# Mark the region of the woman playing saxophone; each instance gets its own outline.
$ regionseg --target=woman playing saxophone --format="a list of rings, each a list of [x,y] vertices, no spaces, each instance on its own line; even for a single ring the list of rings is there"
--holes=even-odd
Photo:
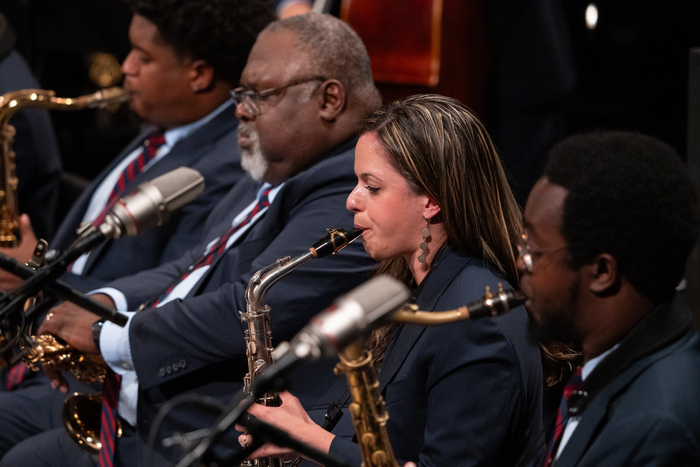
[[[381,108],[368,119],[356,149],[355,170],[359,182],[347,200],[347,208],[355,214],[355,227],[363,229],[362,240],[369,255],[380,262],[379,271],[400,279],[412,289],[412,299],[422,311],[450,310],[481,297],[487,285],[495,291],[500,281],[505,287],[517,285],[516,243],[521,230],[520,211],[510,189],[496,149],[483,126],[471,112],[453,99],[435,95],[414,96]],[[399,465],[411,460],[421,465],[533,465],[541,461],[544,453],[544,435],[541,421],[543,376],[537,345],[529,337],[527,312],[521,306],[505,316],[433,326],[392,324],[373,332],[370,346],[379,368],[379,384],[389,417],[385,428]],[[280,427],[309,445],[360,464],[362,460],[357,444],[327,432],[311,422],[292,395],[283,392],[281,408],[253,407],[249,412]],[[283,449],[265,444],[254,455],[290,455]],[[243,445],[252,442],[252,435],[243,433],[238,439]]]

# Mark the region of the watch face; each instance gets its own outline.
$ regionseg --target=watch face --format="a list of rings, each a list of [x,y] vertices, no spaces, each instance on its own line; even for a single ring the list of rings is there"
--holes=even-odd
[[[100,349],[100,344],[99,346],[100,339],[100,335],[102,327],[105,321],[105,319],[101,319],[93,323],[92,327],[92,331],[93,339],[98,350]]]

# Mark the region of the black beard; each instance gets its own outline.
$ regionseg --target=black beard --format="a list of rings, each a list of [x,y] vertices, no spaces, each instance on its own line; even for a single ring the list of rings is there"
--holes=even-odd
[[[529,331],[534,338],[541,342],[550,342],[554,341],[567,342],[580,342],[580,336],[576,330],[574,324],[576,304],[578,296],[578,280],[570,286],[568,293],[569,299],[565,310],[560,310],[559,313],[540,314],[540,323],[531,318],[528,323]]]
[[[573,325],[573,320],[567,315],[558,315],[541,322],[530,319],[528,323],[529,332],[537,341],[545,343],[554,341],[569,342],[578,342],[579,339]]]

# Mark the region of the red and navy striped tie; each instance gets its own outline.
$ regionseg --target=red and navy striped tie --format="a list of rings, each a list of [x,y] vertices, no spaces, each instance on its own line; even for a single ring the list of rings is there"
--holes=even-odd
[[[231,236],[246,225],[250,223],[253,218],[262,210],[271,204],[268,197],[272,187],[265,190],[261,193],[257,203],[251,211],[246,216],[243,220],[233,226],[223,235],[219,239],[212,247],[205,251],[203,255],[197,260],[177,282],[169,287],[153,305],[155,307],[161,300],[169,295],[178,283],[182,282],[193,272],[201,267],[208,266],[215,262],[226,250],[227,243]]]
[[[113,467],[114,454],[117,435],[117,423],[118,411],[119,391],[121,383],[121,377],[113,372],[112,370],[108,370],[102,389],[102,399],[101,422],[100,426],[101,430],[100,434],[102,446],[99,453],[99,463],[100,467]]]
[[[545,465],[546,467],[551,466],[556,457],[556,454],[559,447],[564,430],[568,421],[567,402],[571,395],[581,387],[582,383],[582,366],[578,366],[565,386],[558,411],[553,438],[550,444]]]
[[[143,141],[141,153],[127,165],[120,175],[113,189],[103,210],[92,223],[95,226],[100,225],[106,215],[120,197],[123,195],[127,185],[132,181],[143,171],[145,167],[155,156],[158,150],[165,142],[164,134],[162,129],[158,129]]]

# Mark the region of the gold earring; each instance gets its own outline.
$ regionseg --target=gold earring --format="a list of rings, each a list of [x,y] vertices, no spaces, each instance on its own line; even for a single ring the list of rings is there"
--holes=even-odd
[[[423,240],[420,245],[421,252],[418,257],[418,261],[421,263],[425,263],[428,252],[428,239],[430,236],[430,231],[429,227],[430,223],[430,219],[426,219],[426,226],[423,230],[422,233]]]

